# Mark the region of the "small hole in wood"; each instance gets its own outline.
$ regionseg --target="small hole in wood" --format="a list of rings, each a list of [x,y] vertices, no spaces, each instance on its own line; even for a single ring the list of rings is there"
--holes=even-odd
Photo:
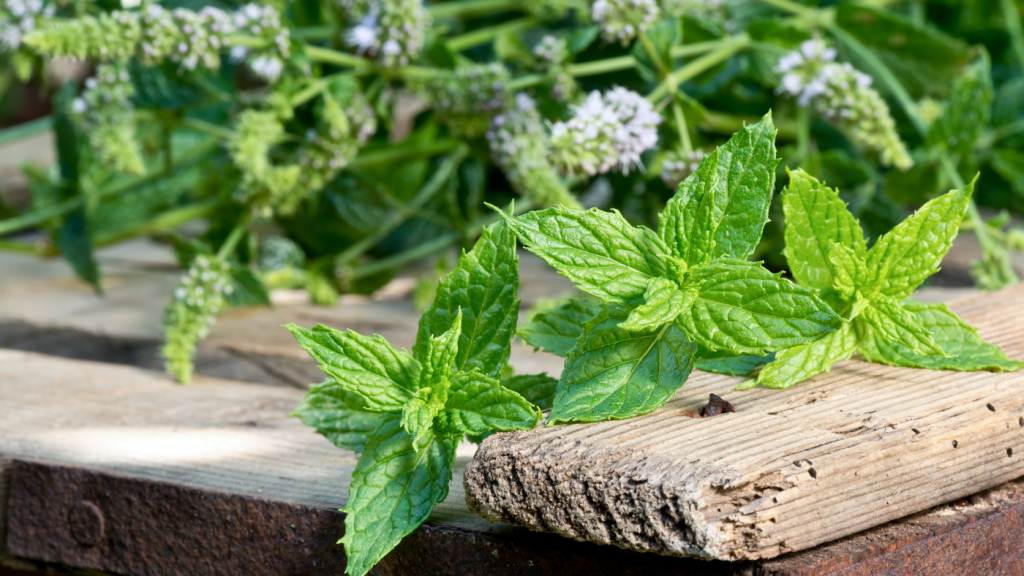
[[[810,475],[813,479],[816,479],[817,478],[817,474],[815,469],[814,468],[810,468],[808,471]]]
[[[777,504],[778,502],[777,498],[773,497],[772,501]]]
[[[994,412],[996,411],[995,407],[990,403],[989,403],[985,405],[987,407],[989,411]]]
[[[957,440],[953,440],[952,443],[952,445],[954,449],[958,447],[958,443]]]
[[[920,431],[917,429],[912,429],[912,432],[915,434],[920,434]]]
[[[1012,448],[1007,448],[1006,451],[1008,457],[1012,457],[1013,453],[1013,452]]]
[[[799,468],[803,466],[799,460],[794,462],[794,465]]]
[[[1019,425],[1020,427],[1024,427],[1024,417],[1023,417],[1019,419]]]

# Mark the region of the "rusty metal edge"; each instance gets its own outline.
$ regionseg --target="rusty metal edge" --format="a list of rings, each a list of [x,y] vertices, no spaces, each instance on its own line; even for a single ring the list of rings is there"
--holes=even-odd
[[[338,542],[344,531],[344,513],[333,509],[225,493],[49,463],[14,460],[11,471],[7,546],[13,555],[34,561],[91,569],[128,576],[227,575],[319,575],[344,573],[345,555]],[[676,558],[644,554],[513,528],[485,533],[425,524],[408,537],[371,572],[379,576],[468,574],[489,575],[744,576],[790,576],[957,573],[961,576],[1024,574],[1005,567],[1024,566],[1024,498],[954,518],[940,510],[932,511],[812,550],[758,563],[734,563]],[[941,567],[939,571],[920,571],[915,567]]]

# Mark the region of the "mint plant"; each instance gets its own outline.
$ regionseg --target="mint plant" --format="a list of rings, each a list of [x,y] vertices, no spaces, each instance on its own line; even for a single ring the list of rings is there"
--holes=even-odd
[[[515,236],[504,225],[487,227],[471,252],[463,254],[454,270],[440,282],[434,303],[422,317],[412,355],[394,348],[379,336],[369,337],[321,326],[308,329],[287,325],[302,348],[317,360],[330,379],[313,387],[294,414],[340,447],[361,453],[349,490],[343,543],[348,559],[347,574],[362,576],[428,517],[433,507],[447,496],[457,443],[467,435],[477,438],[499,431],[531,429],[541,420],[540,408],[527,399],[538,398],[543,406],[551,391],[547,377],[515,376],[507,380],[514,389],[505,388],[499,380],[506,368],[518,313],[518,259],[515,253]]]
[[[1024,44],[1017,5],[1006,0],[995,11],[975,0],[936,7],[884,7],[849,1],[820,7],[784,0],[595,0],[557,0],[340,0],[336,2],[256,2],[199,6],[177,0],[129,2],[0,0],[0,92],[8,102],[24,101],[22,81],[45,86],[49,64],[64,58],[88,59],[92,76],[57,93],[51,117],[0,132],[2,143],[54,126],[58,156],[56,169],[26,168],[33,186],[30,207],[0,205],[0,248],[65,257],[82,279],[101,289],[102,274],[94,249],[135,237],[205,229],[200,239],[213,254],[240,224],[243,235],[225,261],[251,269],[263,290],[304,287],[314,303],[331,305],[341,293],[372,293],[410,262],[471,244],[481,227],[499,219],[482,207],[516,200],[520,209],[589,204],[618,208],[629,221],[655,228],[659,211],[705,156],[742,126],[772,108],[784,136],[780,161],[840,187],[873,240],[942,190],[963,187],[963,174],[981,170],[986,192],[976,199],[991,208],[1024,212]],[[1017,280],[1010,251],[1024,251],[1024,231],[1002,217],[986,221],[972,205],[968,228],[978,237],[983,256],[970,269],[982,289],[997,289]],[[783,269],[778,218],[765,229],[756,255],[774,269]],[[302,252],[286,272],[263,266],[264,245],[285,242]],[[737,373],[753,366],[712,350],[701,360]],[[35,227],[48,233],[48,243],[20,237]],[[168,333],[199,334],[168,322]]]
[[[837,330],[842,321],[816,294],[816,290],[796,285],[746,259],[754,251],[768,217],[776,169],[775,131],[770,114],[757,123],[746,127],[707,156],[660,213],[658,233],[643,226],[631,226],[619,213],[554,207],[519,216],[501,215],[525,246],[584,291],[604,301],[586,322],[572,347],[566,351],[571,325],[592,311],[574,302],[542,317],[550,329],[544,334],[527,331],[528,340],[567,355],[548,423],[629,418],[662,406],[685,382],[701,350],[725,352],[734,355],[760,355],[812,342]]]
[[[831,368],[832,364],[859,352],[869,361],[896,366],[946,370],[1014,371],[1024,367],[1024,362],[1010,360],[998,347],[984,342],[974,329],[959,319],[946,305],[918,303],[908,299],[923,281],[938,270],[940,262],[949,249],[968,208],[975,183],[930,201],[868,248],[861,227],[836,192],[800,170],[790,174],[790,182],[782,195],[785,217],[785,252],[794,278],[802,286],[821,289],[822,296],[845,319],[841,328],[819,340],[779,352],[754,380],[747,381],[741,388],[757,385],[783,389]]]

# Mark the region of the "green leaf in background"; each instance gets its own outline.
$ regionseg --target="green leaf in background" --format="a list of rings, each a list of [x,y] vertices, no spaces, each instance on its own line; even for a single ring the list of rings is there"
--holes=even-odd
[[[860,350],[867,360],[889,365],[938,370],[960,370],[969,371],[986,370],[994,372],[1014,371],[1024,368],[1024,362],[1009,359],[998,346],[985,343],[978,334],[977,330],[964,322],[944,304],[929,304],[913,302],[905,302],[904,309],[913,314],[922,326],[927,329],[941,349],[949,357],[916,354],[909,347],[893,342],[876,332],[870,331],[861,343]]]
[[[777,353],[770,353],[764,356],[748,355],[733,356],[718,352],[710,352],[702,358],[696,361],[696,368],[703,371],[708,372],[733,376],[748,376],[756,370],[773,361]]]
[[[764,269],[756,262],[723,259],[691,271],[690,281],[700,291],[692,306],[677,320],[691,339],[711,350],[724,350],[736,354],[763,355],[767,352],[805,344],[836,330],[841,324],[839,317],[810,289],[799,286]]]
[[[263,283],[250,268],[234,264],[229,271],[231,291],[225,293],[225,298],[229,306],[234,307],[257,306],[271,306],[270,297],[266,287]]]
[[[451,479],[451,466],[454,461],[456,443],[452,439],[434,438],[418,451],[409,435],[401,428],[398,416],[386,415],[373,433],[353,474],[346,509],[344,537],[339,542],[344,544],[348,564],[346,570],[350,576],[363,576],[404,538],[426,520],[435,505],[445,499]]]
[[[594,26],[576,27],[566,38],[569,51],[573,54],[579,54],[589,47],[597,38],[600,31],[599,26]]]
[[[62,223],[55,231],[55,241],[58,248],[80,278],[92,285],[98,293],[102,292],[101,285],[101,274],[93,253],[93,242],[90,234],[89,225],[83,209],[79,209],[65,217]]]
[[[77,92],[73,82],[68,82],[60,90],[54,98],[54,132],[59,172],[63,183],[58,192],[62,199],[68,199],[81,194],[79,181],[82,159],[80,155],[79,142],[83,137],[69,114]],[[92,285],[97,293],[101,293],[101,274],[93,253],[93,240],[90,223],[88,218],[89,202],[84,207],[76,209],[61,219],[54,231],[54,242],[64,257],[71,265],[77,276]]]
[[[169,62],[156,66],[146,66],[131,58],[128,62],[128,68],[135,91],[131,101],[137,106],[177,111],[197,107],[197,104],[210,103],[226,97],[231,84],[221,81],[206,69],[200,66],[190,74],[181,74],[179,65]]]
[[[627,331],[640,332],[656,329],[664,324],[672,322],[692,304],[697,295],[697,290],[692,287],[684,292],[675,282],[666,278],[659,278],[652,280],[644,296],[644,302],[633,310],[626,321],[619,326]]]
[[[751,21],[747,28],[748,35],[755,41],[768,42],[789,50],[796,49],[803,42],[812,38],[811,34],[807,29],[788,20],[776,18],[760,18]]]
[[[362,452],[371,434],[380,424],[384,416],[379,413],[366,411],[366,404],[358,395],[346,391],[332,379],[312,386],[300,405],[291,415],[297,417],[305,424],[312,427],[338,447],[360,453]]]
[[[516,234],[524,245],[585,292],[609,302],[628,302],[643,295],[651,278],[665,275],[665,266],[661,258],[668,254],[668,249],[658,236],[648,228],[631,226],[618,211],[606,212],[595,209],[587,211],[557,206],[543,210],[530,212],[516,218],[499,211],[506,223]]]
[[[782,195],[783,207],[786,219],[784,252],[794,277],[800,285],[816,288],[831,287],[835,281],[833,266],[828,257],[830,242],[836,242],[852,248],[862,259],[867,252],[866,243],[860,226],[836,191],[825,186],[801,170],[790,173],[790,183]]]
[[[368,410],[380,412],[401,412],[406,404],[415,397],[415,391],[420,380],[421,367],[418,362],[406,353],[396,350],[380,336],[366,337],[351,331],[342,332],[319,324],[311,330],[291,324],[285,326],[295,337],[298,344],[320,363],[320,369],[336,381],[344,390],[357,394],[365,401]]]
[[[675,255],[691,264],[701,261],[705,255],[693,252],[690,245],[698,238],[709,233],[713,241],[713,248],[702,240],[698,245],[698,251],[709,249],[711,257],[728,256],[745,259],[752,253],[760,239],[766,222],[773,192],[777,161],[774,143],[776,132],[770,112],[757,123],[745,127],[707,157],[696,172],[683,181],[678,192],[667,204],[659,217],[659,234]],[[710,229],[698,230],[697,226],[704,226],[706,221],[698,218],[705,195],[712,192],[713,209]]]
[[[1008,182],[1015,198],[1009,204],[1024,207],[1024,151],[1008,148],[997,148],[992,151],[990,164],[993,170]]]
[[[450,394],[445,409],[451,422],[465,433],[472,435],[484,435],[494,431],[525,430],[533,428],[540,420],[541,416],[539,409],[517,392],[504,388],[501,383],[476,372],[463,372],[452,378]]]
[[[502,380],[501,385],[509,390],[515,392],[534,405],[543,410],[551,409],[559,380],[549,376],[545,373],[535,375],[531,374],[513,375]]]
[[[667,324],[649,332],[638,333],[625,330],[618,326],[632,312],[629,305],[606,304],[598,315],[588,323],[578,345],[569,354],[558,387],[548,423],[577,421],[586,422],[629,418],[660,407],[684,384],[692,369],[697,346],[674,324]]]
[[[979,137],[989,124],[993,97],[993,91],[989,59],[984,51],[981,57],[974,63],[966,68],[964,74],[955,82],[952,94],[943,107],[942,111],[930,126],[926,139],[929,145],[942,147],[958,154],[963,154],[971,151]]]
[[[748,381],[737,388],[742,389],[758,385],[770,388],[786,388],[818,374],[828,372],[834,363],[851,357],[856,349],[858,340],[852,324],[846,323],[838,330],[817,341],[784,350],[776,354],[775,361],[767,364],[762,370],[757,379]]]
[[[857,319],[863,318],[878,336],[896,344],[907,347],[916,354],[945,356],[945,354],[935,341],[931,334],[915,315],[904,309],[899,301],[882,296],[877,296],[871,300],[870,304]]]
[[[884,190],[887,197],[900,204],[910,204],[917,205],[922,204],[933,197],[938,189],[938,178],[939,170],[933,163],[925,162],[915,162],[914,166],[905,171],[897,170],[891,170],[885,176]]]
[[[883,294],[899,299],[908,297],[928,277],[935,273],[957,234],[961,222],[967,211],[974,186],[974,181],[962,189],[953,191],[930,201],[876,242],[867,255],[867,269],[876,274]]]
[[[835,23],[870,49],[904,85],[914,98],[919,98],[927,94],[946,94],[950,83],[959,75],[961,68],[973,57],[974,52],[965,42],[930,27],[926,27],[905,16],[870,7],[861,3],[841,2],[836,6]]]
[[[654,61],[646,49],[643,41],[634,43],[631,52],[636,62],[636,72],[645,80],[651,82],[658,82],[663,76],[663,70],[672,71],[674,59],[671,55],[671,49],[682,42],[682,30],[679,20],[674,17],[663,17],[646,31],[647,40],[654,49],[658,62]]]
[[[572,299],[558,307],[538,313],[532,320],[519,328],[517,334],[526,344],[533,346],[535,351],[540,349],[564,358],[575,344],[578,337],[583,333],[584,325],[601,310],[601,305],[593,300]]]
[[[499,376],[509,357],[519,311],[518,290],[519,286],[518,259],[515,250],[515,236],[508,226],[497,224],[486,228],[471,251],[462,255],[455,268],[438,286],[435,298],[432,304],[420,319],[416,343],[413,349],[415,356],[422,358],[430,338],[448,331],[459,314],[463,317],[457,352],[454,362],[456,369],[462,371],[477,369],[494,379]]]

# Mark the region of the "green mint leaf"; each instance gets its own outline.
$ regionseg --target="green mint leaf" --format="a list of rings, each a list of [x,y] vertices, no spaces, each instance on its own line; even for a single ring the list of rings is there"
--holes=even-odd
[[[428,441],[423,449],[417,451],[412,440],[401,427],[397,415],[386,415],[368,442],[353,474],[347,503],[344,535],[340,542],[344,545],[348,563],[345,571],[351,576],[363,576],[407,535],[411,533],[427,519],[434,506],[447,496],[456,444],[452,440],[437,438]]]
[[[882,294],[898,299],[909,297],[918,286],[929,276],[935,273],[957,234],[961,221],[966,213],[974,186],[974,181],[962,189],[951,191],[926,203],[912,215],[879,239],[867,253],[867,269],[874,273]]]
[[[989,124],[991,113],[991,105],[994,98],[989,59],[985,51],[981,51],[981,55],[977,61],[966,67],[963,74],[955,82],[951,96],[944,104],[942,112],[935,119],[929,128],[926,140],[930,146],[937,146],[959,154],[970,152],[981,133]]]
[[[499,212],[524,245],[584,291],[608,302],[627,302],[642,296],[650,279],[664,275],[665,269],[662,257],[668,254],[668,248],[654,232],[644,227],[633,227],[617,211],[605,212],[594,209],[587,211],[557,206],[543,210],[530,212],[517,218]]]
[[[830,243],[834,242],[852,249],[853,253],[863,259],[867,251],[862,229],[836,191],[824,185],[801,170],[790,172],[790,182],[782,195],[785,224],[784,232],[785,244],[784,252],[795,280],[801,285],[813,288],[825,288],[833,286],[836,281],[833,264],[829,258]]]
[[[543,348],[546,352],[565,357],[583,331],[584,324],[596,315],[601,308],[599,303],[588,300],[572,300],[553,309],[538,313],[532,320],[518,329],[517,334],[526,344],[533,346],[535,351]]]
[[[463,317],[460,310],[457,314],[450,330],[438,336],[429,337],[428,347],[422,358],[421,378],[416,396],[403,408],[401,425],[412,438],[418,448],[429,436],[435,416],[444,408],[448,398],[453,363],[457,355]]]
[[[492,377],[498,377],[508,360],[519,311],[517,296],[519,286],[518,259],[515,250],[515,236],[506,226],[494,225],[486,228],[472,250],[462,255],[455,268],[438,286],[434,302],[420,319],[417,340],[413,350],[415,356],[420,359],[426,351],[430,337],[439,335],[449,330],[455,317],[461,312],[464,316],[455,364],[456,370],[465,371],[476,369]]]
[[[448,380],[452,373],[453,365],[458,356],[458,346],[461,338],[463,316],[459,311],[455,317],[450,329],[437,336],[430,336],[428,345],[422,357],[422,368],[419,388],[426,388],[431,390],[431,397],[439,400],[442,405],[446,402],[449,384]]]
[[[732,259],[721,259],[690,271],[689,281],[699,292],[692,306],[676,320],[689,338],[711,350],[723,350],[735,354],[763,355],[768,352],[809,343],[839,328],[842,321],[828,305],[819,298],[814,290],[796,285],[766,270],[758,263]]]
[[[852,298],[859,287],[864,286],[869,280],[865,277],[869,275],[863,254],[858,255],[854,249],[845,244],[838,244],[833,241],[829,241],[827,256],[833,284],[826,288],[831,288],[838,292],[843,298],[848,300]]]
[[[760,240],[773,193],[777,161],[774,143],[776,132],[770,112],[758,122],[744,128],[705,158],[698,170],[681,183],[680,188],[659,216],[659,233],[674,255],[692,265],[706,261],[711,257],[730,256],[741,259],[750,256]],[[714,218],[701,218],[707,208],[701,208],[709,192]]]
[[[858,317],[857,322],[864,321],[878,337],[895,344],[901,344],[916,354],[945,356],[945,352],[939,346],[930,333],[914,314],[904,308],[900,302],[894,299],[877,295]]]
[[[471,435],[483,435],[493,431],[524,430],[533,428],[541,418],[540,410],[516,392],[502,387],[501,383],[476,372],[464,372],[453,377],[451,385],[451,393],[445,408],[450,421],[457,423],[458,428]]]
[[[724,354],[720,352],[711,352],[712,357],[705,357],[696,361],[696,368],[703,371],[733,376],[748,376],[756,370],[773,361],[777,355],[773,352],[765,356],[747,355],[733,356]]]
[[[915,316],[921,325],[929,331],[937,344],[949,357],[916,354],[906,346],[889,341],[870,330],[859,348],[868,361],[896,366],[942,370],[1009,372],[1024,368],[1024,362],[1009,359],[998,346],[984,342],[973,327],[964,322],[944,304],[927,304],[907,301],[902,307]]]
[[[406,404],[402,411],[401,426],[412,439],[416,450],[420,450],[429,440],[432,434],[432,428],[435,417],[443,410],[444,404],[435,399],[430,388],[421,388],[415,397]]]
[[[366,410],[374,412],[401,412],[406,404],[414,397],[420,378],[420,364],[405,352],[396,350],[380,336],[366,337],[351,331],[342,332],[319,324],[312,329],[305,329],[293,324],[284,326],[294,335],[298,344],[320,363],[321,370],[336,381],[342,389],[359,395],[366,403]]]
[[[338,447],[359,453],[363,451],[371,433],[379,425],[382,418],[381,414],[367,411],[365,402],[357,395],[344,389],[332,379],[312,386],[300,405],[291,415],[300,419],[304,424],[315,428],[318,433],[324,436]]]
[[[787,388],[818,374],[828,372],[835,362],[848,359],[853,355],[858,343],[856,332],[851,323],[846,323],[838,330],[816,341],[784,350],[776,354],[775,360],[764,367],[756,380],[751,380],[741,385],[739,389],[747,388],[758,385],[770,388]]]
[[[559,380],[551,377],[545,373],[533,375],[527,374],[511,376],[500,381],[502,386],[517,393],[528,401],[542,410],[551,409]]]
[[[666,278],[653,279],[644,295],[645,302],[632,311],[626,321],[620,324],[620,328],[630,331],[639,332],[652,330],[662,325],[673,321],[691,305],[697,294],[695,288],[683,292],[676,283]]]
[[[600,313],[588,323],[577,345],[569,354],[557,389],[549,423],[576,421],[587,422],[629,418],[659,408],[684,384],[692,369],[696,347],[675,324],[667,324],[649,332],[637,333],[623,329],[618,325],[630,315],[631,306],[618,304],[606,304]]]

